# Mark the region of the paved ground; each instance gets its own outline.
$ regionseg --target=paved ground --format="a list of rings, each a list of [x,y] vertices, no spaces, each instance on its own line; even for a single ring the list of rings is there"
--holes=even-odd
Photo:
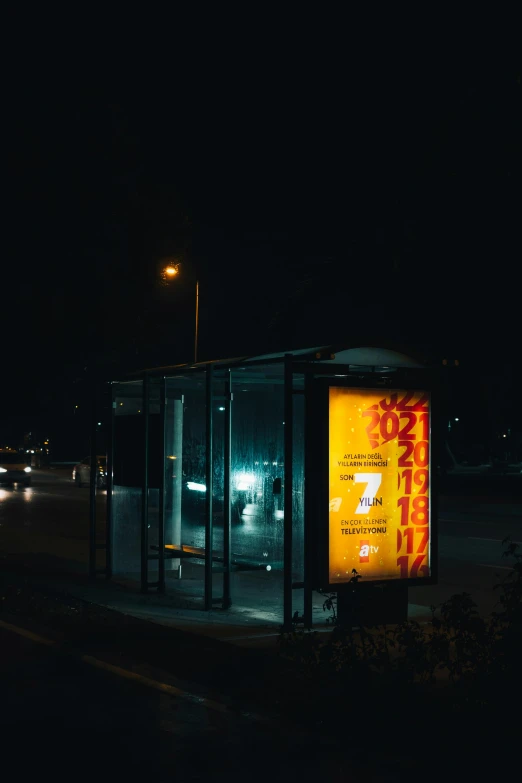
[[[473,729],[423,714],[402,715],[397,704],[363,705],[346,694],[346,712],[340,715],[292,715],[292,703],[278,704],[285,677],[276,652],[277,624],[250,630],[244,616],[240,626],[227,619],[177,612],[168,601],[99,582],[92,587],[85,578],[88,515],[87,490],[72,488],[67,474],[36,472],[32,490],[0,490],[1,609],[0,614],[0,736],[8,749],[17,780],[30,780],[45,773],[55,780],[108,780],[189,781],[240,775],[253,780],[292,780],[393,781],[415,776],[434,781],[448,773],[488,777],[510,762],[508,749],[517,729],[507,715],[490,717],[491,725]],[[485,502],[457,494],[441,504],[441,579],[438,587],[416,588],[410,594],[411,607],[421,607],[467,588],[486,612],[492,601],[491,586],[502,572],[501,539],[508,535],[522,541],[520,508],[502,492]],[[97,605],[105,603],[126,611],[126,615]],[[144,622],[147,616],[161,622]]]
[[[280,660],[259,650],[242,648],[200,635],[137,620],[48,590],[40,592],[21,580],[13,582],[4,571],[0,617],[0,727],[4,764],[16,773],[16,780],[28,781],[43,773],[55,780],[102,780],[197,781],[238,775],[254,781],[277,780],[316,781],[324,777],[334,781],[398,782],[421,773],[424,781],[438,781],[451,769],[451,775],[487,779],[497,774],[499,762],[509,766],[513,745],[520,731],[517,715],[509,710],[509,703],[519,704],[515,692],[500,714],[486,713],[471,725],[444,709],[433,709],[410,694],[403,704],[398,693],[391,700],[381,691],[380,698],[340,693],[335,711],[294,708],[290,694],[300,689],[299,703],[306,704],[307,680],[290,682],[291,674],[282,670]]]
[[[0,626],[0,669],[2,673],[0,730],[2,738],[3,764],[17,780],[26,781],[41,777],[54,780],[104,780],[192,781],[214,779],[218,770],[236,776],[248,774],[250,780],[285,779],[296,774],[301,780],[312,780],[319,774],[317,754],[310,754],[304,763],[305,742],[297,737],[283,737],[275,727],[227,709],[202,697],[191,695],[163,682],[163,691],[149,683],[161,683],[149,677],[131,679],[121,675],[121,667],[110,670],[100,667],[100,660],[86,655],[79,659],[57,652],[50,646]],[[360,770],[356,774],[347,760],[339,759],[335,770],[342,770],[345,780],[361,781]],[[324,766],[333,772],[331,761]]]
[[[252,657],[251,653],[230,655],[230,646],[205,646],[154,625],[119,617],[94,608],[86,613],[76,601],[52,599],[54,606],[43,607],[44,599],[38,595],[39,606],[26,611],[38,620],[2,612],[0,618],[0,697],[2,705],[0,727],[5,767],[7,757],[18,781],[28,781],[44,774],[54,780],[103,780],[194,781],[241,776],[257,782],[265,779],[315,781],[324,774],[333,781],[395,781],[412,763],[400,754],[370,753],[369,744],[352,737],[340,742],[331,738],[321,715],[303,722],[283,720],[267,698],[257,711],[248,706],[248,693],[263,690],[262,681],[271,682],[265,659]],[[193,674],[199,681],[190,681],[172,673],[172,669]],[[6,601],[12,609],[16,603],[8,596]]]

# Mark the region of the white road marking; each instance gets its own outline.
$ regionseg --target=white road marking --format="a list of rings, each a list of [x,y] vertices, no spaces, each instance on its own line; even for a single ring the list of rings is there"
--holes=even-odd
[[[467,520],[445,519],[439,517],[439,522],[455,524],[475,525],[478,524],[492,524],[485,520],[481,521]]]
[[[447,519],[439,516],[439,523],[448,524],[467,525],[486,526],[490,527],[493,524],[500,525],[499,518],[491,514],[491,518],[483,519],[467,520]],[[519,525],[521,520],[514,517],[509,517],[507,524],[511,523]]]
[[[480,537],[468,537],[469,540],[476,540],[494,542],[502,543],[503,540],[501,539],[484,538]],[[517,544],[521,544],[522,542],[516,541],[512,541],[511,543]]]

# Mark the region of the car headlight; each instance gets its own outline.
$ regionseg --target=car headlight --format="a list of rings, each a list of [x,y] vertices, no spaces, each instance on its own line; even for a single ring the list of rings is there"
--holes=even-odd
[[[0,468],[0,473],[3,473],[8,471],[5,468],[1,467]]]
[[[31,467],[28,466],[24,468],[24,472],[29,473],[31,472]]]
[[[255,477],[253,473],[240,472],[235,476],[236,484],[236,491],[246,491],[250,490],[255,482]]]
[[[187,488],[190,490],[202,492],[206,492],[206,486],[203,484],[195,482],[189,481],[187,483]]]

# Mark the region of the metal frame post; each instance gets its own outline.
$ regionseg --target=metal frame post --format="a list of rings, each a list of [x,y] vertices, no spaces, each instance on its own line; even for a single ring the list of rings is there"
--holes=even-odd
[[[292,529],[293,517],[292,513],[293,499],[293,378],[292,355],[286,353],[284,365],[284,492],[284,565],[283,584],[284,588],[283,601],[283,626],[286,631],[291,630],[292,624]]]
[[[159,489],[159,506],[158,513],[159,517],[158,544],[158,592],[165,593],[165,480],[166,464],[165,447],[166,439],[165,435],[166,421],[166,407],[167,403],[166,394],[166,378],[162,377],[160,383],[160,437],[161,463]]]
[[[95,388],[93,396],[91,429],[90,440],[90,474],[89,497],[90,501],[89,518],[89,575],[91,579],[96,579],[96,554],[97,550],[96,543],[96,492],[97,470],[97,390]]]
[[[314,474],[314,461],[316,457],[316,449],[312,439],[311,421],[313,406],[312,402],[313,384],[313,378],[309,373],[305,373],[305,421],[304,464],[305,487],[304,510],[304,597],[303,618],[305,627],[311,628],[313,620],[312,581],[313,567],[312,569],[313,546],[312,523],[313,525],[315,500],[313,483],[310,479]]]
[[[213,485],[213,412],[212,408],[213,398],[213,367],[210,363],[206,368],[206,491],[205,536],[205,569],[204,592],[204,604],[206,610],[212,610],[212,574],[213,520],[212,507]]]
[[[197,363],[198,350],[199,322],[199,279],[196,282],[196,292],[195,315],[195,330],[194,353],[194,363]]]
[[[224,440],[224,518],[223,541],[224,570],[223,581],[223,609],[229,609],[232,603],[231,596],[231,488],[231,447],[232,431],[231,427],[232,419],[232,382],[231,371],[227,369],[225,384],[225,425]]]
[[[439,503],[440,481],[436,466],[442,464],[441,460],[443,445],[443,441],[439,434],[442,430],[441,425],[441,394],[440,377],[432,371],[429,376],[430,400],[430,422],[431,428],[429,433],[431,474],[430,479],[430,513],[431,545],[430,556],[431,576],[434,583],[438,584],[439,574]]]
[[[107,456],[106,505],[106,570],[105,575],[107,579],[112,579],[113,561],[113,487],[114,443],[115,411],[116,403],[114,397],[113,386],[110,382],[108,386],[109,400],[109,408],[107,420]]]
[[[146,373],[143,379],[143,433],[144,461],[142,479],[142,505],[141,528],[141,593],[147,593],[148,589],[148,478],[149,456],[149,379]]]

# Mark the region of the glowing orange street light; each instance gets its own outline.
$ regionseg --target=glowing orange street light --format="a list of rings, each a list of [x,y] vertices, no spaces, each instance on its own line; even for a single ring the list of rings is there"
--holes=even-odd
[[[199,280],[196,281],[195,314],[195,327],[194,350],[194,362],[197,363],[198,345],[199,321]],[[171,279],[178,275],[181,262],[174,264],[170,264],[164,267],[162,273],[163,280]]]
[[[178,274],[178,269],[179,268],[171,266],[167,266],[164,271],[167,276],[172,277]]]

